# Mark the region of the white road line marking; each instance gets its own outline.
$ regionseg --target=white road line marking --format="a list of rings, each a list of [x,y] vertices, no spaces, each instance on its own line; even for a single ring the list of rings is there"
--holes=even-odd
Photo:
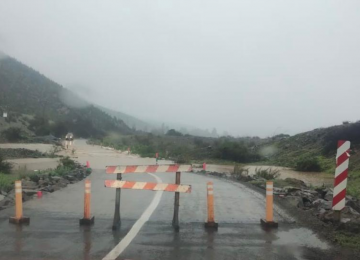
[[[117,258],[129,245],[139,232],[142,227],[148,220],[159,204],[160,201],[163,193],[163,191],[157,191],[151,203],[141,216],[135,223],[125,237],[101,260],[113,260]],[[147,173],[149,174],[155,178],[158,183],[162,183],[162,179],[155,175],[151,173]]]

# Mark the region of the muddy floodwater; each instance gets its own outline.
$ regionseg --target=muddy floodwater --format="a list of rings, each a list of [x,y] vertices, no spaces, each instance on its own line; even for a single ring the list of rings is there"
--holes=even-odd
[[[293,178],[298,179],[304,181],[308,185],[319,186],[324,185],[330,187],[333,185],[333,177],[331,174],[315,172],[305,172],[295,171],[289,168],[276,166],[256,165],[247,165],[243,167],[248,169],[251,176],[255,174],[256,168],[261,169],[269,169],[267,168],[279,170],[279,175],[280,173],[279,179]],[[222,165],[208,164],[206,170],[209,171],[228,173],[230,174],[233,173],[234,167],[233,165]]]

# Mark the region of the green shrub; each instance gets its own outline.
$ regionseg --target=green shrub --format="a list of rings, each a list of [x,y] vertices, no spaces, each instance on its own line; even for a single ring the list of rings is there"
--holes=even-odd
[[[76,165],[75,161],[71,159],[68,156],[60,159],[60,163],[58,167],[59,168],[63,167],[69,169],[73,169],[77,166]]]
[[[295,169],[296,171],[315,172],[320,172],[321,170],[320,162],[318,158],[319,157],[311,156],[303,156],[305,157],[301,157],[296,161],[295,165]]]
[[[166,135],[171,136],[183,136],[183,134],[179,132],[174,129],[170,129],[166,134]]]
[[[347,194],[357,198],[360,198],[360,172],[357,171],[357,172],[350,171],[347,185],[348,185],[347,190]]]
[[[1,133],[2,137],[6,139],[7,141],[12,142],[17,142],[24,139],[23,134],[21,129],[17,127],[11,127],[5,130]]]
[[[5,161],[2,155],[0,153],[0,172],[7,174],[10,174],[12,167],[11,163]]]
[[[255,176],[259,178],[263,178],[267,180],[272,180],[278,178],[280,174],[278,169],[274,169],[270,168],[266,169],[259,168],[261,169],[256,168],[255,171]]]
[[[6,192],[8,192],[12,189],[14,188],[14,182],[16,179],[16,177],[15,176],[2,173],[0,173],[0,190],[2,190]]]
[[[233,173],[233,177],[234,177],[239,180],[244,179],[246,179],[249,175],[249,170],[247,168],[243,167],[242,168],[239,164],[235,164]]]

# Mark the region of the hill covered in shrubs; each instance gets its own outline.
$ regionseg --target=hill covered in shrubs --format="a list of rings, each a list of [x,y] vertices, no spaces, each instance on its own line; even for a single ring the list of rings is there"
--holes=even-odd
[[[70,91],[29,67],[8,56],[4,56],[0,61],[0,132],[4,132],[11,127],[19,130],[12,129],[10,133],[4,133],[8,136],[16,136],[21,138],[30,135],[41,135],[39,136],[52,135],[58,137],[62,137],[68,132],[73,132],[75,136],[87,138],[92,137],[102,137],[111,131],[123,134],[128,134],[133,132],[123,121],[109,115],[105,112],[80,98]],[[8,114],[7,118],[2,117],[4,111]],[[3,140],[7,136],[2,135]]]

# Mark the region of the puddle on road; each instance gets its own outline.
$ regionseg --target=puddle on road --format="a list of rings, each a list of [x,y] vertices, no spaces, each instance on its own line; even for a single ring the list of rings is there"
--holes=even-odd
[[[280,231],[275,233],[276,238],[278,239],[274,240],[273,244],[280,245],[294,245],[299,246],[299,245],[308,247],[313,248],[318,248],[324,250],[325,250],[329,249],[329,245],[325,242],[321,241],[311,230],[304,228],[300,228],[296,229],[291,229],[287,231]]]

